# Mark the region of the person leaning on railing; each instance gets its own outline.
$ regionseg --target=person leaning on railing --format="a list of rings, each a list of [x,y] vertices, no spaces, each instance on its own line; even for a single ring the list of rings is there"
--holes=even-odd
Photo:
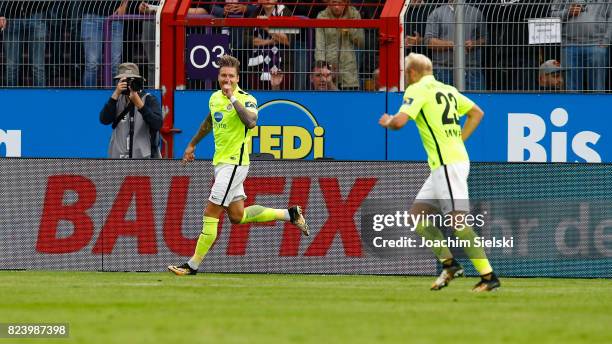
[[[32,86],[43,87],[46,85],[45,65],[45,46],[47,34],[46,15],[49,8],[53,3],[53,1],[40,1],[16,0],[6,1],[2,0],[0,3],[0,29],[4,34],[4,53],[6,60],[6,87],[18,86],[19,82],[19,70],[21,62],[24,57],[25,45],[27,45],[28,53],[33,75]]]
[[[454,44],[456,22],[455,17],[456,5],[453,0],[449,0],[448,3],[437,8],[428,16],[425,37],[425,43],[431,50],[435,78],[439,81],[451,85],[455,84],[453,67],[455,66],[454,56],[455,42]],[[467,5],[462,5],[464,10],[464,35],[465,57],[465,84],[466,90],[485,90],[485,78],[482,68],[482,47],[486,44],[487,34],[486,23],[480,10],[475,7]]]
[[[427,50],[423,43],[424,43],[424,38],[426,27],[427,18],[432,9],[432,6],[426,5],[423,0],[411,0],[407,9],[404,27],[405,38],[404,39],[405,52],[406,56],[411,52],[426,54]]]
[[[220,18],[230,16],[235,16],[252,17],[256,10],[257,10],[257,6],[249,3],[252,1],[244,0],[225,0],[226,4],[222,6],[220,5],[213,5],[211,10],[211,14],[216,17]]]
[[[356,49],[360,49],[364,47],[365,39],[365,34],[363,29],[355,28],[316,28],[316,41],[315,60],[329,63],[338,76],[338,85],[341,90],[355,90],[359,89],[359,71],[357,61]],[[359,12],[355,7],[349,5],[349,0],[329,0],[327,8],[318,14],[317,19],[361,19]]]
[[[225,5],[220,5],[216,4],[212,6],[210,14],[218,18],[224,18],[229,17],[238,18],[242,17],[247,18],[253,17],[257,10],[257,5],[252,4],[253,0],[225,0]],[[235,57],[239,59],[240,63],[244,66],[248,65],[250,46],[249,42],[250,36],[245,37],[245,32],[249,31],[242,27],[232,27],[230,28],[223,28],[223,32],[227,33],[230,37],[230,42],[232,53]]]
[[[251,38],[253,47],[248,63],[249,72],[251,79],[251,89],[272,89],[276,90],[283,89],[287,89],[290,84],[290,78],[289,69],[291,64],[289,47],[290,43],[290,38],[286,33],[280,32],[276,32],[266,27],[256,27],[251,30],[252,34]],[[285,16],[291,16],[290,10],[282,4],[278,4],[276,0],[258,0],[259,5],[256,14],[258,19],[268,19],[272,17]]]
[[[575,91],[584,90],[591,90],[602,91],[606,89],[607,68],[609,64],[608,57],[609,53],[608,49],[612,39],[612,0],[556,0],[551,7],[551,16],[561,18],[563,22],[562,43],[562,62],[566,68],[567,89]],[[583,82],[585,72],[587,77],[587,85],[583,88]]]
[[[143,20],[142,25],[141,43],[142,43],[144,55],[148,63],[147,68],[147,84],[150,88],[155,86],[155,59],[156,37],[156,21],[152,18],[149,20]],[[151,0],[147,1],[141,1],[138,5],[138,11],[140,14],[153,16],[158,12],[160,0]],[[200,7],[195,7],[188,10],[188,14],[193,15],[203,15],[208,14],[207,9]]]
[[[81,24],[81,35],[85,56],[85,69],[82,81],[83,86],[90,87],[98,86],[98,70],[102,62],[104,23],[107,17],[114,15],[125,15],[127,12],[128,0],[80,0],[77,5],[79,15],[82,19]],[[116,20],[111,23],[111,35],[110,39],[111,43],[111,63],[112,73],[116,75],[118,66],[121,62],[122,58],[123,38],[123,21]]]
[[[338,89],[334,81],[334,75],[331,67],[327,62],[323,61],[315,61],[310,75],[311,89],[317,91],[337,91]]]

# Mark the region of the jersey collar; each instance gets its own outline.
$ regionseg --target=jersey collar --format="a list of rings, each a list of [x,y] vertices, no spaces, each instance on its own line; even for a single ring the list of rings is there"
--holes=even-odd
[[[241,88],[237,85],[236,86],[236,87],[234,91],[233,90],[233,95],[239,94],[241,90],[243,92]]]
[[[427,76],[423,76],[419,81],[419,83],[424,82],[434,81],[436,80],[434,76],[432,75],[425,75]]]
[[[232,94],[234,96],[236,96],[240,94],[240,92],[244,92],[237,84],[236,87]],[[227,99],[227,97],[223,96],[223,98],[225,98],[229,103],[229,99]],[[222,96],[223,94],[220,89],[219,91],[221,92]]]

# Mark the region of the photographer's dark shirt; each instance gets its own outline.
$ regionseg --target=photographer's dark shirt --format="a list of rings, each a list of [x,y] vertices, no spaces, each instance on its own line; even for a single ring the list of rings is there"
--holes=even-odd
[[[162,126],[163,122],[163,117],[161,111],[161,107],[154,95],[144,93],[139,93],[145,104],[141,110],[135,109],[135,116],[132,158],[143,158],[158,157],[156,153],[151,148],[157,147],[156,143],[157,133]],[[127,145],[127,139],[129,135],[129,113],[120,121],[114,129],[109,146],[109,158],[127,158],[129,153]],[[100,113],[100,123],[107,125],[112,124],[129,103],[127,96],[121,95],[117,101],[110,97]]]

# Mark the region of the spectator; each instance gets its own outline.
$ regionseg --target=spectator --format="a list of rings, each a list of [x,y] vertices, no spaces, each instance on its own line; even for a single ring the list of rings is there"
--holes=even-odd
[[[312,68],[312,55],[314,40],[314,34],[315,30],[311,28],[300,28],[299,33],[292,36],[291,42],[292,60],[292,89],[297,90],[306,90],[310,89],[309,75]],[[325,5],[319,0],[287,0],[289,1],[282,1],[292,9],[292,15],[299,17],[316,18],[318,13],[325,9]]]
[[[562,74],[562,68],[559,62],[555,60],[548,60],[541,65],[539,69],[539,87],[541,91],[559,91],[563,89],[564,84],[564,80]]]
[[[150,88],[155,86],[155,62],[156,28],[155,20],[144,20],[142,23],[142,31],[141,40],[144,54],[148,63],[147,66],[147,84]],[[139,4],[139,12],[144,15],[155,15],[158,9],[159,1],[154,1],[144,2],[144,1]]]
[[[494,68],[487,68],[485,77],[490,90],[519,91],[538,91],[538,77],[539,57],[553,55],[555,47],[551,45],[542,46],[529,43],[528,19],[533,18],[547,18],[551,0],[515,0],[511,2],[504,0],[494,0],[481,7],[488,23],[488,36],[493,44],[486,46],[484,65]]]
[[[216,17],[221,18],[229,16],[237,16],[252,17],[257,10],[257,6],[250,4],[248,4],[249,0],[225,0],[226,5],[222,6],[218,5],[213,5],[211,10],[211,14]]]
[[[83,86],[90,87],[94,87],[98,85],[98,68],[101,63],[104,37],[103,36],[103,29],[106,18],[112,15],[123,15],[127,13],[128,0],[108,0],[104,1],[92,0],[82,0],[79,4],[79,12],[82,16],[81,29],[81,36],[85,53],[85,70],[82,82]],[[111,67],[113,75],[117,73],[117,68],[122,58],[123,34],[123,22],[117,20],[111,22]]]
[[[325,9],[326,5],[322,4],[320,0],[288,0],[282,2],[292,6],[293,10],[292,15],[296,16],[300,16],[312,18],[316,18],[317,14]],[[295,3],[297,5],[291,5]]]
[[[155,76],[156,32],[156,26],[155,19],[144,20],[142,24],[142,32],[141,41],[145,57],[148,63],[147,68],[147,85],[150,87],[155,87]],[[139,3],[138,12],[144,15],[155,15],[159,7],[159,0],[150,0],[147,2],[143,1]],[[204,15],[208,14],[205,8],[197,7],[188,9],[188,14],[193,15]]]
[[[253,47],[253,53],[248,62],[249,72],[252,78],[251,83],[253,89],[272,89],[272,74],[277,76],[276,83],[279,77],[282,84],[274,86],[286,89],[288,86],[288,80],[282,72],[286,72],[289,65],[289,48],[290,40],[286,33],[272,32],[267,28],[255,27],[253,31],[252,43]],[[283,5],[278,5],[276,0],[257,0],[260,6],[257,18],[264,19],[277,16],[288,16],[292,13]]]
[[[424,0],[411,0],[407,9],[404,28],[405,38],[404,36],[405,55],[407,56],[412,52],[423,54],[426,54],[426,48],[423,44],[423,38],[425,34],[427,19],[428,16],[431,11],[431,6],[424,4]]]
[[[373,71],[374,89],[374,91],[382,91],[386,90],[386,86],[382,85],[380,82],[380,70],[381,69],[377,68]]]
[[[359,1],[352,1],[353,4],[359,6],[359,10],[362,18],[367,19],[375,19],[379,18],[385,3],[385,1],[379,0],[363,0]],[[419,2],[423,0],[411,0],[410,3]]]
[[[106,125],[112,124],[113,130],[109,146],[109,158],[160,158],[159,133],[163,120],[160,104],[154,95],[143,92],[144,81],[139,72],[138,66],[133,63],[123,63],[118,68],[119,73],[114,79],[118,81],[116,88],[112,95],[101,111],[100,116],[101,123]]]
[[[562,19],[564,23],[562,35],[563,46],[562,51],[562,60],[567,70],[567,89],[572,91],[585,90],[591,90],[602,91],[606,89],[606,80],[608,61],[608,48],[612,38],[612,6],[608,0],[556,0],[551,7],[551,15]],[[583,86],[585,71],[587,79],[587,85]]]
[[[311,85],[312,90],[321,91],[334,91],[338,90],[333,77],[332,67],[324,61],[316,61],[313,66],[312,71],[310,75],[310,79]]]
[[[225,5],[213,5],[210,14],[217,18],[232,17],[252,17],[256,16],[257,10],[257,5],[249,4],[250,0],[225,0]],[[222,28],[222,32],[230,36],[230,48],[232,51],[233,56],[239,59],[242,66],[248,65],[250,47],[250,37],[246,38],[245,35],[248,31],[241,27],[234,27],[230,28]],[[247,39],[249,42],[245,42]]]
[[[365,39],[364,29],[334,28],[317,28],[315,42],[316,46],[315,53],[315,60],[320,61],[324,61],[330,64],[334,72],[338,72],[338,87],[343,90],[359,90],[359,73],[357,61],[357,55],[355,49],[359,49],[364,47]],[[361,19],[359,12],[355,7],[349,5],[349,0],[327,0],[328,7],[318,14],[317,18],[322,19]]]
[[[32,86],[42,87],[46,86],[45,63],[45,43],[47,35],[46,15],[48,8],[52,5],[53,1],[39,1],[35,2],[26,0],[13,0],[11,1],[0,1],[0,30],[4,31],[4,52],[6,59],[6,71],[7,75],[6,82],[7,86],[17,86],[19,82],[19,70],[23,54],[22,46],[27,41],[29,56],[29,62],[32,67],[33,80]]]
[[[454,0],[449,0],[448,3],[433,10],[427,19],[425,38],[426,45],[432,50],[432,59],[434,66],[434,74],[436,79],[444,83],[454,85],[454,79],[453,73],[454,59],[455,15],[455,7]],[[466,69],[465,84],[467,90],[483,90],[485,86],[484,75],[482,69],[481,47],[486,43],[487,32],[483,14],[476,8],[469,5],[464,5],[464,25],[465,65]]]

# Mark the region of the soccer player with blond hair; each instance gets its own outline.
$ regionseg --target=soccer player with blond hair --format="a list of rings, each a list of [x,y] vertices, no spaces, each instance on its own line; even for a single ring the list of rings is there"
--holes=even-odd
[[[463,249],[481,276],[481,280],[472,289],[477,292],[490,291],[499,287],[500,283],[491,266],[482,247],[476,245],[476,232],[464,223],[465,216],[470,210],[467,178],[469,174],[470,164],[468,154],[464,144],[480,123],[484,113],[475,103],[452,87],[434,79],[432,63],[428,56],[412,53],[405,58],[405,73],[408,83],[399,112],[395,115],[383,114],[379,121],[380,126],[394,130],[400,129],[411,119],[415,121],[428,157],[431,173],[418,193],[410,211],[413,214],[439,214],[452,216],[454,234],[457,238],[472,243]],[[460,263],[456,261],[447,246],[433,248],[434,253],[443,266],[441,274],[431,286],[431,290],[439,290],[447,286],[452,279],[463,275],[464,270]],[[417,234],[434,242],[445,242],[445,237],[439,228],[429,224],[419,222],[416,227]],[[462,129],[458,118],[467,114],[467,119]]]
[[[204,212],[203,229],[198,239],[194,254],[189,261],[179,266],[168,266],[169,270],[177,275],[195,275],[202,261],[217,237],[217,229],[220,217],[226,211],[232,224],[277,221],[291,221],[305,236],[310,234],[300,206],[294,206],[288,209],[276,209],[255,205],[244,208],[245,195],[243,184],[249,169],[248,143],[250,142],[251,131],[256,125],[258,117],[257,100],[238,86],[240,62],[232,56],[224,55],[218,61],[219,68],[218,81],[220,89],[212,94],[209,101],[210,112],[185,150],[183,158],[183,164],[194,161],[196,145],[212,130],[214,135],[215,149],[213,160],[215,180]]]

